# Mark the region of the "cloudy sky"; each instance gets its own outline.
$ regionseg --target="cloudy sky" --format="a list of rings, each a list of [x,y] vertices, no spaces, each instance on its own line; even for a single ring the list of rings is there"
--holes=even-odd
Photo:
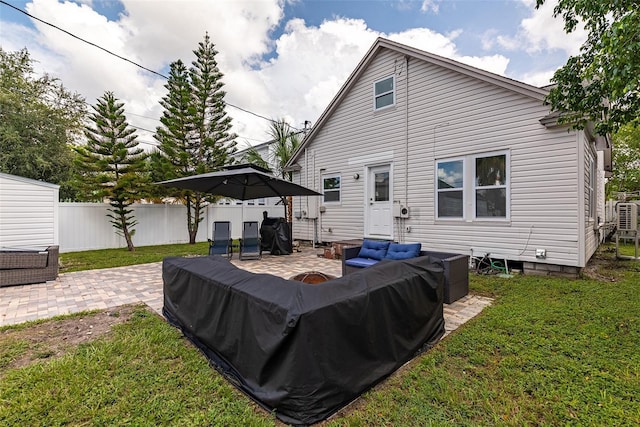
[[[227,103],[269,118],[286,118],[293,126],[301,128],[306,119],[314,123],[377,37],[384,37],[537,86],[546,85],[556,69],[564,64],[569,56],[577,53],[586,36],[582,30],[566,36],[561,19],[552,18],[553,0],[539,10],[535,10],[535,0],[185,0],[85,0],[69,1],[47,0],[3,0],[12,6],[165,76],[170,63],[178,59],[189,64],[194,58],[192,51],[208,32],[218,51],[217,60],[224,77]],[[159,101],[165,93],[163,78],[135,66],[0,3],[0,46],[6,51],[15,51],[26,47],[37,62],[36,69],[59,78],[68,89],[81,93],[91,105],[108,90],[124,102],[130,124],[143,129],[155,129],[162,111]],[[227,112],[232,118],[240,147],[266,141],[269,121],[230,106]],[[150,133],[141,131],[139,139],[150,147],[154,142]]]

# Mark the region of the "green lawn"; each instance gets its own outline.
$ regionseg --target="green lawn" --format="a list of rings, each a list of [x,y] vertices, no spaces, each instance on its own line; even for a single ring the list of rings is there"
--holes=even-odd
[[[201,242],[193,245],[187,244],[179,244],[137,247],[131,252],[124,248],[97,250],[64,253],[60,254],[61,272],[69,272],[93,269],[107,268],[147,263],[158,262],[162,261],[165,256],[177,256],[204,255],[208,254],[208,242]]]
[[[472,426],[480,425],[531,426],[547,425],[610,426],[640,426],[640,261],[614,261],[609,248],[600,255],[607,259],[594,269],[599,280],[525,276],[509,278],[471,275],[471,292],[496,298],[492,306],[365,395],[343,414],[326,423],[330,426]],[[2,342],[0,346],[0,425],[173,425],[186,426],[275,425],[274,416],[259,409],[208,365],[205,358],[174,329],[157,316],[141,310],[129,322],[115,327],[115,333],[78,347],[63,357],[40,358],[20,368],[6,368],[25,351],[25,342]]]

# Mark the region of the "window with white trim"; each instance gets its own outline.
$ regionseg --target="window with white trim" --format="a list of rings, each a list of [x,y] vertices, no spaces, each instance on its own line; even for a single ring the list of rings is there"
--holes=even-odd
[[[596,177],[597,173],[596,168],[596,164],[593,157],[589,156],[588,161],[588,172],[589,174],[587,184],[587,195],[588,217],[590,220],[594,220],[596,216],[596,198],[595,194],[596,188]]]
[[[437,183],[436,187],[437,195],[436,201],[437,207],[437,217],[442,218],[464,218],[464,162],[461,158],[457,160],[450,160],[437,162]]]
[[[436,160],[435,205],[435,215],[437,219],[461,220],[468,218],[475,220],[509,219],[509,152],[504,151],[491,153],[475,154],[454,158]]]
[[[483,157],[477,156],[474,163],[475,167],[474,172],[475,218],[507,218],[507,187],[506,154],[499,154]]]
[[[323,199],[325,203],[339,203],[341,200],[341,175],[328,175],[323,177]]]
[[[374,82],[374,110],[376,110],[395,105],[395,77],[391,76]]]

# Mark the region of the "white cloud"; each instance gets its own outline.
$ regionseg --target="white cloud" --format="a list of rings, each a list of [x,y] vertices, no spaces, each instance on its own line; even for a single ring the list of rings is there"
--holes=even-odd
[[[421,7],[421,11],[424,12],[432,12],[436,15],[439,11],[439,5],[440,1],[436,0],[423,0]]]
[[[227,102],[271,118],[285,117],[296,127],[300,128],[306,119],[314,123],[377,37],[381,36],[503,75],[510,60],[502,55],[468,56],[460,54],[455,42],[462,30],[441,34],[423,27],[390,34],[384,34],[370,29],[363,20],[342,18],[327,20],[318,26],[310,26],[300,19],[292,19],[285,23],[285,32],[275,40],[270,34],[283,18],[284,0],[161,2],[134,0],[123,0],[125,11],[113,20],[109,20],[86,5],[52,0],[31,0],[26,9],[36,16],[153,70],[167,70],[169,63],[181,58],[187,65],[194,59],[193,52],[207,31],[219,52],[217,59],[224,78]],[[36,24],[37,32],[2,21],[3,48],[12,51],[26,46],[45,71],[61,79],[67,88],[82,93],[91,104],[106,91],[112,91],[123,101],[131,124],[153,130],[159,122],[144,117],[159,118],[162,110],[159,101],[165,92],[165,80],[43,24]],[[234,108],[229,108],[228,113],[233,118],[234,132],[254,143],[267,140],[268,121]],[[151,134],[145,134],[143,140],[152,141]],[[262,59],[264,54],[270,54],[268,60]]]
[[[480,56],[467,56],[459,54],[456,46],[453,40],[461,34],[460,30],[452,32],[449,37],[424,28],[413,29],[400,33],[388,35],[390,39],[432,53],[459,61],[494,73],[503,75],[510,60],[502,55]]]
[[[548,85],[550,81],[554,74],[555,70],[547,70],[543,71],[526,73],[520,76],[518,76],[518,80],[529,84],[538,87],[542,87]]]
[[[562,50],[568,55],[575,55],[579,53],[581,44],[586,40],[587,33],[581,25],[573,32],[567,35],[564,30],[564,21],[560,16],[554,19],[553,12],[556,1],[546,1],[539,9],[535,9],[535,0],[519,0],[532,10],[531,15],[521,21],[519,32],[515,36],[500,35],[494,30],[488,30],[483,36],[482,41],[484,49],[490,49],[496,44],[507,50],[512,51],[522,50],[528,53],[534,53],[549,50]]]
[[[530,18],[524,19],[521,24],[523,37],[528,41],[528,50],[533,51],[538,51],[546,49],[558,49],[563,50],[570,55],[575,55],[579,53],[580,47],[587,37],[587,33],[583,26],[579,26],[571,34],[566,34],[564,30],[564,21],[560,16],[556,18],[553,17],[553,10],[555,2],[547,1],[540,8],[535,10]],[[526,2],[531,0],[522,0]]]

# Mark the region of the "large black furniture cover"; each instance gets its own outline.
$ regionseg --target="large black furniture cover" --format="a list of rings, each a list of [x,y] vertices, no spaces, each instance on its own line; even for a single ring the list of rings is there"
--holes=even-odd
[[[323,420],[393,372],[419,352],[435,344],[444,333],[443,304],[443,269],[440,261],[427,257],[401,261],[383,261],[370,268],[317,285],[287,280],[269,274],[255,274],[238,268],[222,257],[211,256],[192,258],[169,257],[163,263],[164,299],[163,315],[188,337],[231,382],[283,421],[291,424],[306,425]]]
[[[260,229],[261,241],[261,247],[263,252],[268,252],[272,255],[288,255],[292,253],[292,243],[290,239],[289,225],[284,218],[267,217],[263,219]]]

